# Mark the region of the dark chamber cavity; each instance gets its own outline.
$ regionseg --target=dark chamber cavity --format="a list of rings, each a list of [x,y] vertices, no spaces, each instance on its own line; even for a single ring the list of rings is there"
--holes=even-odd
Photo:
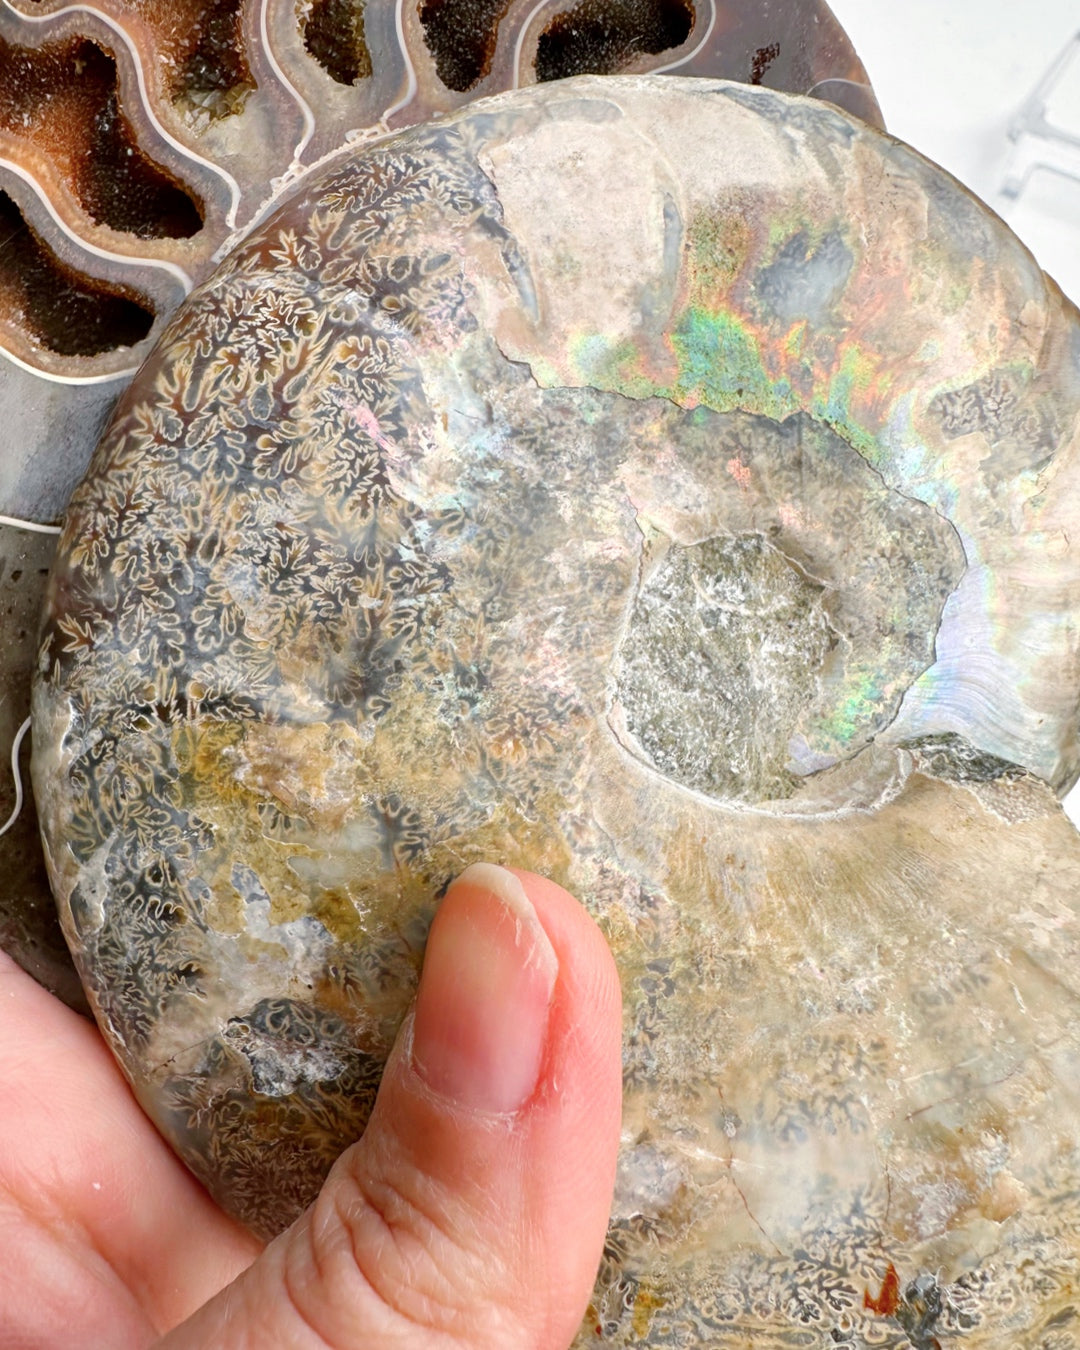
[[[210,0],[209,4],[199,5],[184,27],[197,39],[179,66],[179,73],[173,87],[173,98],[204,110],[214,119],[239,110],[247,93],[256,86],[244,52],[242,29],[241,0]]]
[[[364,6],[351,0],[315,0],[303,28],[304,43],[307,50],[338,84],[352,85],[371,76],[373,67],[364,32]]]
[[[510,0],[429,0],[419,9],[419,18],[440,79],[446,87],[456,92],[467,92],[489,73],[496,45],[499,25],[509,7]]]
[[[0,318],[7,319],[51,351],[67,356],[91,356],[138,343],[149,333],[155,317],[151,311],[131,298],[68,272],[28,227],[15,201],[0,191]]]
[[[94,118],[89,152],[81,163],[75,177],[76,191],[85,209],[98,223],[143,238],[188,238],[198,232],[203,223],[201,211],[191,197],[160,171],[139,151],[119,110],[116,88],[110,92]]]
[[[655,55],[681,46],[688,39],[694,24],[695,12],[688,0],[583,0],[580,4],[557,15],[539,37],[535,66],[537,79],[542,82],[584,74],[612,74],[624,69],[641,55]]]
[[[202,228],[202,209],[192,196],[140,149],[119,107],[117,67],[113,57],[89,40],[78,38],[30,49],[0,41],[0,127],[19,137],[33,134],[84,209],[99,224],[143,238],[187,238]]]

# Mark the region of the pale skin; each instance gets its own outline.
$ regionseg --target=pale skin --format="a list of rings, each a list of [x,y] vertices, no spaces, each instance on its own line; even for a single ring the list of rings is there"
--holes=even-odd
[[[613,960],[597,928],[567,892],[540,877],[481,867],[454,883],[435,922],[417,1006],[395,1048],[368,1131],[341,1159],[312,1209],[267,1249],[217,1209],[144,1117],[99,1034],[0,954],[0,1339],[11,1350],[139,1350],[160,1344],[160,1350],[345,1350],[374,1344],[392,1350],[566,1350],[576,1333],[595,1275],[611,1200],[620,1111],[620,1001]],[[476,1007],[501,1008],[503,1017],[469,1016]]]

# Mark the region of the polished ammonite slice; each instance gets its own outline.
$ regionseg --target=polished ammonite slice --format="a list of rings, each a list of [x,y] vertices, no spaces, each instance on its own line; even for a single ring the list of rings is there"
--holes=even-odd
[[[1077,777],[1080,690],[1080,321],[1000,222],[914,152],[829,107],[744,86],[645,79],[573,81],[506,95],[326,166],[193,293],[121,404],[67,517],[40,649],[34,718],[35,781],[55,893],[95,1014],[149,1114],[222,1203],[264,1234],[288,1222],[362,1123],[411,990],[438,892],[468,862],[482,858],[548,872],[583,898],[609,935],[621,969],[626,1011],[624,1148],[607,1253],[582,1343],[736,1346],[1078,1345],[1080,843],[1053,796]]]

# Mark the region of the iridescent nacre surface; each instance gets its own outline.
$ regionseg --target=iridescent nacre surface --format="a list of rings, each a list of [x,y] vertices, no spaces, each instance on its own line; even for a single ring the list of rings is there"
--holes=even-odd
[[[32,548],[49,563],[37,531],[61,515],[117,400],[180,302],[234,244],[329,153],[447,113],[480,96],[576,74],[655,71],[736,79],[831,100],[880,125],[880,115],[862,67],[825,0],[505,0],[101,0],[0,0],[0,416],[5,432],[0,462],[0,547]],[[78,982],[46,921],[52,903],[36,856],[36,822],[28,787],[0,772],[0,816],[22,791],[27,809],[0,838],[0,864],[19,875],[19,886],[0,899],[0,941],[15,958],[65,998]],[[0,706],[23,709],[28,698],[19,625],[0,620]],[[45,592],[40,568],[2,579],[17,610],[40,610]],[[21,720],[0,729],[0,758],[7,762]]]
[[[34,707],[34,773],[53,884],[94,1012],[148,1112],[222,1203],[264,1234],[287,1223],[361,1124],[414,980],[437,893],[469,861],[487,859],[547,872],[580,895],[608,933],[620,966],[626,1006],[624,1143],[609,1244],[581,1345],[1068,1345],[1076,1343],[1080,843],[1053,796],[1077,776],[1080,414],[1080,322],[1004,227],[943,173],[903,146],[820,104],[735,85],[643,79],[574,81],[504,96],[326,166],[197,288],[124,399],[67,516],[43,634]]]

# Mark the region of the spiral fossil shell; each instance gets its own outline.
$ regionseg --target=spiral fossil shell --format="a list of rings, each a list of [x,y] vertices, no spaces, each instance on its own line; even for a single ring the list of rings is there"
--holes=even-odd
[[[28,709],[34,633],[16,615],[41,608],[50,552],[35,533],[61,515],[119,396],[186,294],[273,204],[329,153],[447,113],[482,95],[575,74],[651,71],[735,79],[829,99],[880,126],[880,114],[860,63],[824,0],[511,0],[88,0],[0,0],[0,420],[6,430],[0,462],[0,588],[7,603],[0,652],[0,758],[6,764]],[[78,984],[51,912],[32,794],[22,793],[17,758],[13,777],[0,776],[0,866],[17,880],[0,900],[0,944],[49,987],[76,1004]],[[21,565],[29,549],[44,567]]]
[[[1079,846],[1053,795],[1077,776],[1080,323],[1000,222],[916,154],[828,107],[734,84],[578,79],[489,101],[329,165],[281,208],[184,305],[121,405],[68,514],[51,592],[35,694],[35,780],[53,883],[94,1011],[147,1111],[221,1202],[264,1234],[286,1224],[363,1121],[382,1062],[411,992],[435,895],[467,862],[483,858],[548,872],[581,896],[613,941],[626,1001],[624,1145],[608,1247],[581,1344],[979,1346],[1080,1344],[1073,1288],[1077,1257]]]

